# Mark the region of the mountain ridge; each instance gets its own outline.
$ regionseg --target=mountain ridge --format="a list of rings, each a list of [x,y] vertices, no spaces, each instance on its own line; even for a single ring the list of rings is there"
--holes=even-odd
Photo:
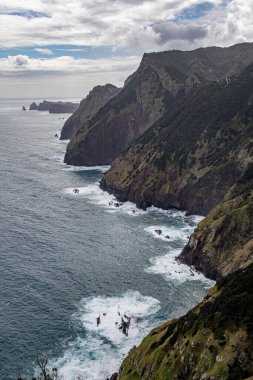
[[[110,169],[101,180],[101,188],[114,194],[122,201],[130,200],[136,203],[139,207],[144,208],[152,205],[163,208],[174,207],[192,213],[205,215],[215,206],[222,201],[229,188],[242,176],[248,165],[253,159],[252,147],[253,101],[252,89],[253,81],[253,63],[238,76],[193,88],[188,96],[184,97],[180,96],[170,111],[152,127],[147,130],[134,144],[114,161]]]
[[[205,48],[192,51],[174,51],[144,54],[139,67],[126,81],[123,89],[96,114],[89,124],[89,128],[80,128],[70,141],[66,151],[65,160],[67,164],[92,166],[96,165],[111,164],[116,157],[129,147],[131,143],[162,117],[167,110],[174,105],[175,97],[181,92],[188,93],[191,88],[203,83],[216,80],[241,70],[248,64],[253,61],[253,44],[245,43],[226,48]]]

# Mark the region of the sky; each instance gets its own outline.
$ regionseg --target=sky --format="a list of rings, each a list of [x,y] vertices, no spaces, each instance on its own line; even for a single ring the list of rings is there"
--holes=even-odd
[[[0,0],[0,98],[26,97],[31,98],[62,98],[73,97],[82,98],[96,85],[110,83],[123,87],[125,78],[138,68],[143,52],[161,51],[175,49],[187,50],[209,46],[228,46],[236,43],[253,41],[253,0],[212,0],[208,1],[188,0]]]

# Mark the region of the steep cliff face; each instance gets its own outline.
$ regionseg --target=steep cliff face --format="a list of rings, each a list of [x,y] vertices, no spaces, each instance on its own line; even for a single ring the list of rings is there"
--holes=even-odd
[[[249,65],[241,75],[192,89],[187,97],[178,96],[175,101],[172,110],[168,111],[162,119],[149,129],[125,152],[114,161],[110,170],[106,173],[101,182],[101,188],[113,193],[122,201],[130,200],[143,208],[153,205],[164,208],[176,207],[192,213],[205,215],[222,200],[230,187],[243,175],[253,158],[253,65]]]
[[[81,128],[73,137],[68,146],[65,158],[66,163],[77,165],[88,165],[109,164],[146,130],[164,115],[166,109],[174,107],[175,98],[181,93],[188,93],[191,88],[206,82],[220,79],[241,70],[253,60],[253,44],[241,44],[228,48],[208,48],[187,52],[179,51],[145,54],[137,71],[128,78],[122,91],[95,115],[88,127]]]
[[[107,84],[103,86],[98,86],[94,87],[92,91],[88,94],[86,98],[81,101],[80,105],[76,111],[66,121],[62,129],[61,134],[61,139],[70,139],[74,132],[78,130],[94,116],[98,111],[101,108],[112,98],[119,93],[120,89],[115,86],[110,84]]]
[[[241,179],[230,189],[223,202],[213,209],[204,220],[199,223],[198,227],[192,235],[187,245],[184,249],[180,256],[181,260],[190,265],[194,265],[198,269],[205,273],[209,277],[216,279],[225,276],[241,267],[245,267],[253,262],[253,165],[251,165]]]
[[[202,302],[183,317],[168,322],[153,330],[143,341],[140,346],[132,350],[123,362],[119,371],[119,380],[226,380],[235,380],[252,379],[253,373],[253,287],[253,264],[248,267],[228,276],[211,289]]]

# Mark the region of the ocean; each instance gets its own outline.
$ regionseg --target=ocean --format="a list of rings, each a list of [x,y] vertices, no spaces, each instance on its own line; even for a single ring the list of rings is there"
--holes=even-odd
[[[201,300],[212,283],[202,275],[179,263],[175,259],[182,249],[201,216],[187,216],[182,212],[175,210],[164,211],[153,207],[144,212],[128,202],[116,207],[114,197],[99,189],[99,181],[108,167],[75,167],[64,165],[63,159],[67,141],[59,141],[54,134],[59,134],[64,121],[69,115],[52,115],[46,112],[21,111],[22,105],[29,106],[32,100],[21,100],[0,100],[1,157],[0,162],[1,190],[0,205],[1,220],[0,225],[0,380],[15,380],[21,375],[28,378],[36,372],[36,358],[44,352],[49,358],[48,368],[57,367],[63,380],[104,380],[117,370],[123,358],[133,346],[138,344],[153,327],[173,317],[182,315]],[[126,337],[119,328],[120,320],[125,313],[131,318],[129,333]],[[96,319],[100,314],[101,324],[97,326]],[[160,236],[155,230],[161,230]]]

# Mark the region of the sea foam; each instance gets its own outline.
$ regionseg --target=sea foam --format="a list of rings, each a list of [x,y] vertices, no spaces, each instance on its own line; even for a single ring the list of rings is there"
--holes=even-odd
[[[120,364],[124,357],[134,345],[139,343],[156,322],[152,318],[160,308],[159,301],[152,297],[142,296],[138,291],[129,291],[121,296],[109,297],[91,297],[85,298],[80,302],[77,313],[73,314],[73,319],[74,323],[81,324],[85,333],[85,338],[79,337],[70,343],[61,357],[50,362],[51,366],[55,366],[59,369],[59,373],[64,380],[104,380],[114,372],[118,370]],[[121,315],[127,314],[131,319],[128,337],[126,337],[118,327],[121,320]],[[101,323],[97,328],[96,319],[100,315]]]
[[[106,209],[107,212],[115,213],[122,212],[134,216],[136,216],[144,213],[144,211],[137,208],[136,205],[130,202],[126,202],[122,203],[118,202],[116,198],[112,195],[104,191],[99,187],[99,183],[97,182],[83,187],[69,188],[64,189],[64,193],[72,196],[78,198],[83,198],[87,199],[90,203],[101,206]],[[78,190],[78,192],[74,192],[74,188]]]
[[[162,275],[166,281],[170,281],[182,283],[188,281],[201,281],[205,283],[208,288],[215,283],[211,280],[207,279],[204,275],[194,269],[194,268],[179,262],[177,258],[180,253],[181,253],[181,249],[176,250],[170,249],[168,253],[164,255],[151,258],[150,260],[151,266],[150,266],[144,270],[149,273]]]
[[[66,165],[63,169],[63,170],[68,171],[78,172],[87,171],[95,171],[99,172],[104,173],[109,170],[110,166],[105,165],[101,166],[80,166]]]
[[[192,229],[188,226],[180,228],[172,227],[164,225],[157,225],[153,226],[150,226],[143,229],[154,237],[154,238],[163,240],[164,241],[169,242],[176,241],[187,242],[188,238],[191,233]]]

